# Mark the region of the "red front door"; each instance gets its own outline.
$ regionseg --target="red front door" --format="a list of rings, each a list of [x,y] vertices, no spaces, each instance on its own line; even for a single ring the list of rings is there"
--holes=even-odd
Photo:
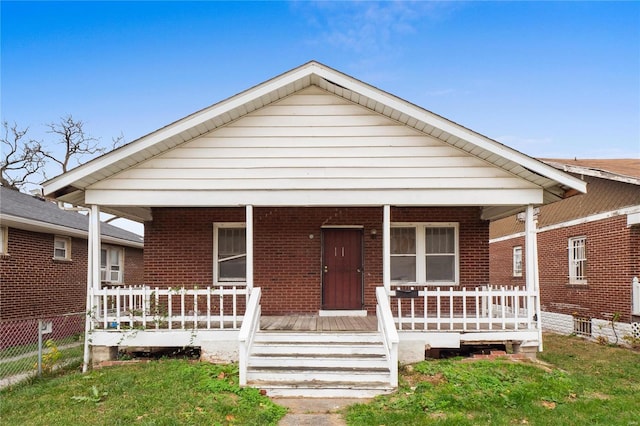
[[[363,308],[362,291],[362,265],[363,261],[362,244],[362,231],[358,229],[323,229],[322,235],[323,241],[323,310],[359,310]]]

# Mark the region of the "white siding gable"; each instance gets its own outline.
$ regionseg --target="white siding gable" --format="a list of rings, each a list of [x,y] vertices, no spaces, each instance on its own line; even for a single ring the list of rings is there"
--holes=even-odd
[[[87,199],[109,204],[134,205],[133,200],[144,205],[167,205],[167,196],[177,196],[174,205],[191,203],[199,195],[202,205],[273,204],[291,205],[304,204],[379,204],[386,201],[395,204],[513,204],[542,201],[542,190],[537,186],[431,136],[316,87],[311,86],[274,103],[256,110],[226,125],[162,153],[133,167],[92,185],[87,190]],[[193,198],[183,193],[194,190]]]

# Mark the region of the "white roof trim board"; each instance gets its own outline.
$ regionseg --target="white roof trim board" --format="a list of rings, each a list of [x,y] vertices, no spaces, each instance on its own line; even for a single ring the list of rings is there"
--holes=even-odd
[[[586,183],[537,160],[415,105],[328,67],[317,62],[312,61],[301,66],[184,118],[44,183],[44,191],[62,200],[76,204],[85,204],[84,190],[91,185],[182,144],[238,119],[249,113],[281,99],[312,85],[383,115],[441,141],[539,187],[544,190],[544,203],[560,199],[568,188],[586,193]],[[150,219],[144,206],[121,208],[105,207],[122,216],[140,220]],[[493,218],[513,211],[514,207],[490,206],[485,208],[485,216]]]
[[[640,179],[636,177],[613,172],[599,168],[568,164],[557,161],[547,160],[542,160],[547,164],[565,172],[611,180],[636,185],[640,185]]]

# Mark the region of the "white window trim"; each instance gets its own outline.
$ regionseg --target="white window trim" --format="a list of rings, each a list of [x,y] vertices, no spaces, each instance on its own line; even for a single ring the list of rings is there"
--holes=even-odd
[[[0,226],[0,255],[7,255],[8,253],[8,227],[4,226]]]
[[[101,282],[105,283],[122,284],[124,281],[124,273],[125,251],[122,247],[108,246],[102,245],[101,250],[107,250],[107,264],[104,269],[100,263]],[[119,263],[120,268],[118,272],[118,280],[111,280],[111,270],[110,257],[109,253],[114,250],[118,251],[118,255]],[[104,270],[104,279],[102,279],[102,274]]]
[[[523,246],[514,246],[513,249],[512,263],[513,277],[523,277]],[[519,265],[519,268],[516,266]]]
[[[242,284],[246,285],[246,269],[245,272],[245,279],[221,281],[218,278],[218,230],[222,228],[245,228],[246,231],[246,222],[221,222],[217,223],[214,223],[213,230],[213,285],[228,284],[232,284],[237,285]]]
[[[391,284],[402,285],[412,284],[418,286],[458,286],[460,281],[460,261],[459,248],[460,244],[459,237],[459,222],[390,222],[390,228],[399,227],[412,227],[416,228],[416,282],[391,281]],[[454,228],[454,232],[455,250],[454,249],[455,262],[454,281],[436,281],[426,282],[426,238],[425,236],[427,228]]]
[[[56,260],[70,261],[72,253],[71,254],[72,241],[71,237],[61,236],[55,235],[54,240],[53,259]],[[59,241],[63,241],[64,243],[65,257],[56,256],[56,243]]]
[[[582,236],[571,237],[568,239],[567,250],[568,255],[569,277],[569,284],[587,285],[587,279],[586,270],[587,262],[586,243],[587,239],[584,235]],[[573,242],[582,240],[583,244],[584,258],[582,259],[574,259]],[[577,262],[585,261],[585,265],[582,277],[578,277],[576,273],[576,268]]]

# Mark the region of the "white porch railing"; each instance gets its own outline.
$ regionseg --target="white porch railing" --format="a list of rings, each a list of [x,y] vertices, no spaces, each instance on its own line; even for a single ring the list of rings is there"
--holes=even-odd
[[[395,327],[392,313],[390,307],[387,293],[384,287],[376,287],[376,293],[377,303],[376,310],[378,325],[378,329],[382,336],[386,354],[390,371],[390,385],[394,387],[398,387],[398,356],[399,336]]]
[[[239,342],[239,382],[240,386],[246,386],[247,382],[247,372],[249,356],[255,335],[260,328],[261,310],[260,299],[261,301],[261,288],[257,287],[252,289],[251,293],[245,314],[245,320],[241,326],[238,338]]]
[[[399,330],[444,331],[518,330],[528,330],[537,329],[540,313],[536,311],[537,292],[517,287],[509,287],[455,288],[397,286],[389,293],[392,299],[391,306],[394,313],[394,319]]]
[[[151,288],[147,286],[127,287],[111,287],[91,290],[93,328],[106,330],[137,329],[150,330],[171,329],[239,329],[242,322],[247,296],[246,286],[230,285],[221,285],[216,287],[196,288]]]
[[[632,311],[633,315],[640,315],[640,281],[637,276],[632,279]]]

